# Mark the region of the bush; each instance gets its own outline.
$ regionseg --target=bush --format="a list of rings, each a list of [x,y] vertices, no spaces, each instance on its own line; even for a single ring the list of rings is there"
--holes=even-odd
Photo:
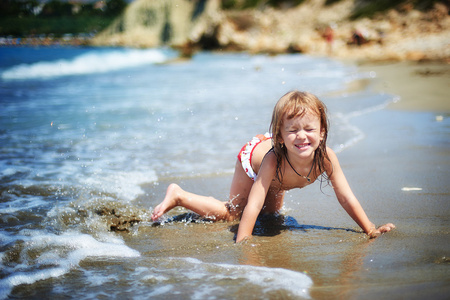
[[[108,26],[116,17],[120,15],[127,5],[126,0],[106,0],[106,5],[100,9],[95,8],[92,3],[78,4],[73,4],[65,1],[53,0],[43,5],[38,0],[0,0],[0,35],[25,36],[32,34],[52,34],[60,36],[66,33],[89,33],[102,30]]]

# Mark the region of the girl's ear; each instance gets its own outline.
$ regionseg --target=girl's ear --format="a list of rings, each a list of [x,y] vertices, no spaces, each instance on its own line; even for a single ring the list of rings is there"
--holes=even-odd
[[[276,142],[280,144],[281,148],[284,144],[284,142],[281,136],[281,134],[279,134],[278,136],[277,134],[276,141]]]
[[[320,134],[320,140],[324,140],[323,139],[325,135],[325,129],[322,128]]]

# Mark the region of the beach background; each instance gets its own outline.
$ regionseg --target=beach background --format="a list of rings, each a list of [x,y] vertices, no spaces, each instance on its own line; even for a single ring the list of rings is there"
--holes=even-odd
[[[411,45],[395,52],[392,44],[345,47],[329,56],[325,42],[318,37],[310,53],[275,53],[276,48],[234,52],[198,50],[180,60],[179,52],[161,45],[148,49],[103,45],[95,48],[18,46],[0,48],[0,140],[2,144],[0,166],[0,299],[32,298],[236,299],[448,299],[450,293],[449,250],[450,200],[449,175],[450,135],[448,87],[450,72],[447,53],[449,42],[443,30],[425,40],[434,42],[426,45],[417,40],[393,38],[398,44]],[[338,158],[352,188],[372,222],[378,225],[393,222],[397,229],[370,241],[339,205],[330,186],[317,182],[304,189],[287,192],[282,217],[259,219],[252,240],[239,245],[233,241],[239,222],[206,223],[184,209],[174,209],[157,224],[150,221],[151,210],[163,199],[168,183],[176,182],[189,191],[222,199],[227,199],[237,152],[255,134],[267,131],[273,106],[277,99],[291,89],[307,90],[317,94],[328,106],[331,122],[329,145],[338,152]],[[443,29],[448,21],[448,15],[438,22]],[[418,18],[416,11],[406,6],[407,13]],[[279,13],[269,9],[269,18]]]
[[[367,273],[376,269],[381,279],[380,286],[375,285],[369,276],[366,280],[367,286],[360,289],[357,298],[375,298],[397,299],[401,298],[422,299],[443,299],[449,296],[448,279],[448,259],[449,191],[447,182],[449,158],[449,132],[448,113],[450,109],[447,88],[450,73],[448,65],[440,62],[419,63],[413,62],[398,62],[394,63],[363,64],[359,67],[363,70],[377,73],[377,79],[373,83],[372,88],[400,96],[400,100],[389,105],[386,110],[378,112],[378,118],[363,117],[356,123],[372,133],[368,137],[350,149],[340,154],[340,160],[356,194],[364,201],[370,217],[373,211],[376,224],[392,222],[398,227],[393,233],[380,237],[386,241],[377,240],[369,242],[367,248],[370,253],[364,259]],[[419,282],[418,278],[425,274],[429,280]],[[355,297],[350,293],[349,298]]]
[[[449,65],[438,62],[393,62],[389,63],[364,63],[358,67],[364,72],[376,72],[376,77],[369,81],[351,83],[349,89],[366,88],[398,96],[386,109],[352,118],[352,123],[361,128],[365,135],[364,139],[337,155],[354,192],[360,200],[370,219],[378,225],[392,222],[397,226],[395,230],[374,240],[368,240],[364,235],[352,233],[342,229],[359,230],[338,204],[331,189],[321,192],[318,183],[303,190],[288,192],[286,202],[286,214],[296,219],[301,225],[294,229],[286,230],[268,229],[268,236],[255,236],[251,242],[239,246],[239,263],[276,268],[301,270],[310,276],[314,283],[309,293],[313,299],[446,299],[450,294],[449,252],[450,192],[448,184],[450,148],[449,138],[450,128],[449,120],[450,104],[447,93],[450,71]],[[213,229],[195,225],[187,230],[184,223],[173,228],[164,228],[159,234],[172,248],[170,255],[194,257],[212,262],[237,255],[228,249],[218,250],[217,245],[232,237],[234,233],[222,231],[230,225],[215,224]],[[232,177],[182,180],[178,182],[188,190],[208,195],[225,195]],[[262,298],[292,298],[291,294],[278,291],[274,294],[263,294]],[[158,195],[162,197],[169,181],[161,185]],[[240,296],[231,294],[222,297],[231,299]],[[208,252],[199,244],[211,248]],[[192,241],[191,246],[185,244],[186,240]],[[160,254],[167,253],[166,247]]]

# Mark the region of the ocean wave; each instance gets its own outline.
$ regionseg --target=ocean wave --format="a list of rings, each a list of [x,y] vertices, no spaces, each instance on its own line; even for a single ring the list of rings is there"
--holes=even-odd
[[[313,285],[313,281],[306,273],[280,268],[271,268],[262,266],[240,265],[204,262],[196,258],[187,257],[183,258],[169,257],[155,261],[156,267],[139,266],[128,275],[136,286],[133,290],[138,290],[138,286],[152,286],[146,293],[146,298],[159,298],[163,295],[167,298],[173,298],[183,294],[190,295],[190,299],[211,299],[211,294],[216,299],[228,299],[237,298],[268,299],[275,295],[283,295],[278,298],[297,299],[311,299],[310,290]]]
[[[98,73],[102,73],[151,64],[162,63],[168,60],[172,55],[168,52],[157,49],[148,49],[144,50],[134,49],[124,49],[120,50],[115,50],[101,51],[95,50],[78,56],[70,60],[64,59],[52,61],[43,61],[30,64],[22,64],[14,66],[6,70],[1,73],[1,78],[5,80],[13,80],[46,78],[50,78],[75,75],[82,75]]]
[[[23,250],[13,249],[11,251],[20,251],[20,253],[16,253],[20,261],[11,261],[6,265],[1,266],[9,271],[10,275],[0,280],[0,299],[7,298],[12,289],[17,286],[23,284],[31,284],[38,281],[62,276],[78,266],[81,261],[89,257],[127,258],[140,256],[139,252],[126,246],[122,239],[111,237],[103,237],[103,240],[98,240],[89,235],[76,232],[67,232],[59,235],[37,231],[21,231],[25,234],[21,236],[10,237],[3,235],[2,239],[11,242],[10,240],[21,241]],[[33,252],[34,256],[29,256],[27,252]],[[4,258],[8,257],[4,254]]]
[[[116,196],[114,197],[124,202],[128,202],[134,200],[139,195],[144,193],[141,187],[142,184],[152,182],[156,182],[158,178],[154,170],[148,169],[150,170],[124,171],[106,172],[98,171],[98,174],[92,174],[88,177],[79,176],[82,185],[88,192],[96,191],[102,194],[111,194]]]
[[[251,284],[259,287],[264,294],[267,294],[271,292],[275,292],[278,290],[286,290],[296,297],[303,298],[310,298],[309,291],[313,283],[312,279],[305,274],[298,272],[281,268],[273,268],[258,266],[232,265],[227,264],[211,264],[221,269],[223,274],[217,275],[212,278],[218,280],[239,278],[245,282],[246,281]]]

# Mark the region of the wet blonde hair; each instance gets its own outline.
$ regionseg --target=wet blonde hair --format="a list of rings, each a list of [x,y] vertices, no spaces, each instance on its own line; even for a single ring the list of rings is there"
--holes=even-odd
[[[280,98],[274,108],[270,128],[272,134],[273,150],[277,159],[277,177],[280,182],[282,182],[282,175],[280,170],[282,160],[286,157],[287,153],[286,147],[283,147],[283,143],[281,131],[283,127],[283,122],[285,115],[288,120],[298,116],[303,117],[306,113],[310,113],[316,116],[320,119],[320,132],[322,139],[318,147],[315,151],[313,163],[313,171],[315,176],[323,175],[326,180],[328,179],[325,170],[325,160],[330,161],[326,149],[326,143],[329,124],[327,116],[327,109],[324,103],[311,93],[298,91],[291,91]]]

